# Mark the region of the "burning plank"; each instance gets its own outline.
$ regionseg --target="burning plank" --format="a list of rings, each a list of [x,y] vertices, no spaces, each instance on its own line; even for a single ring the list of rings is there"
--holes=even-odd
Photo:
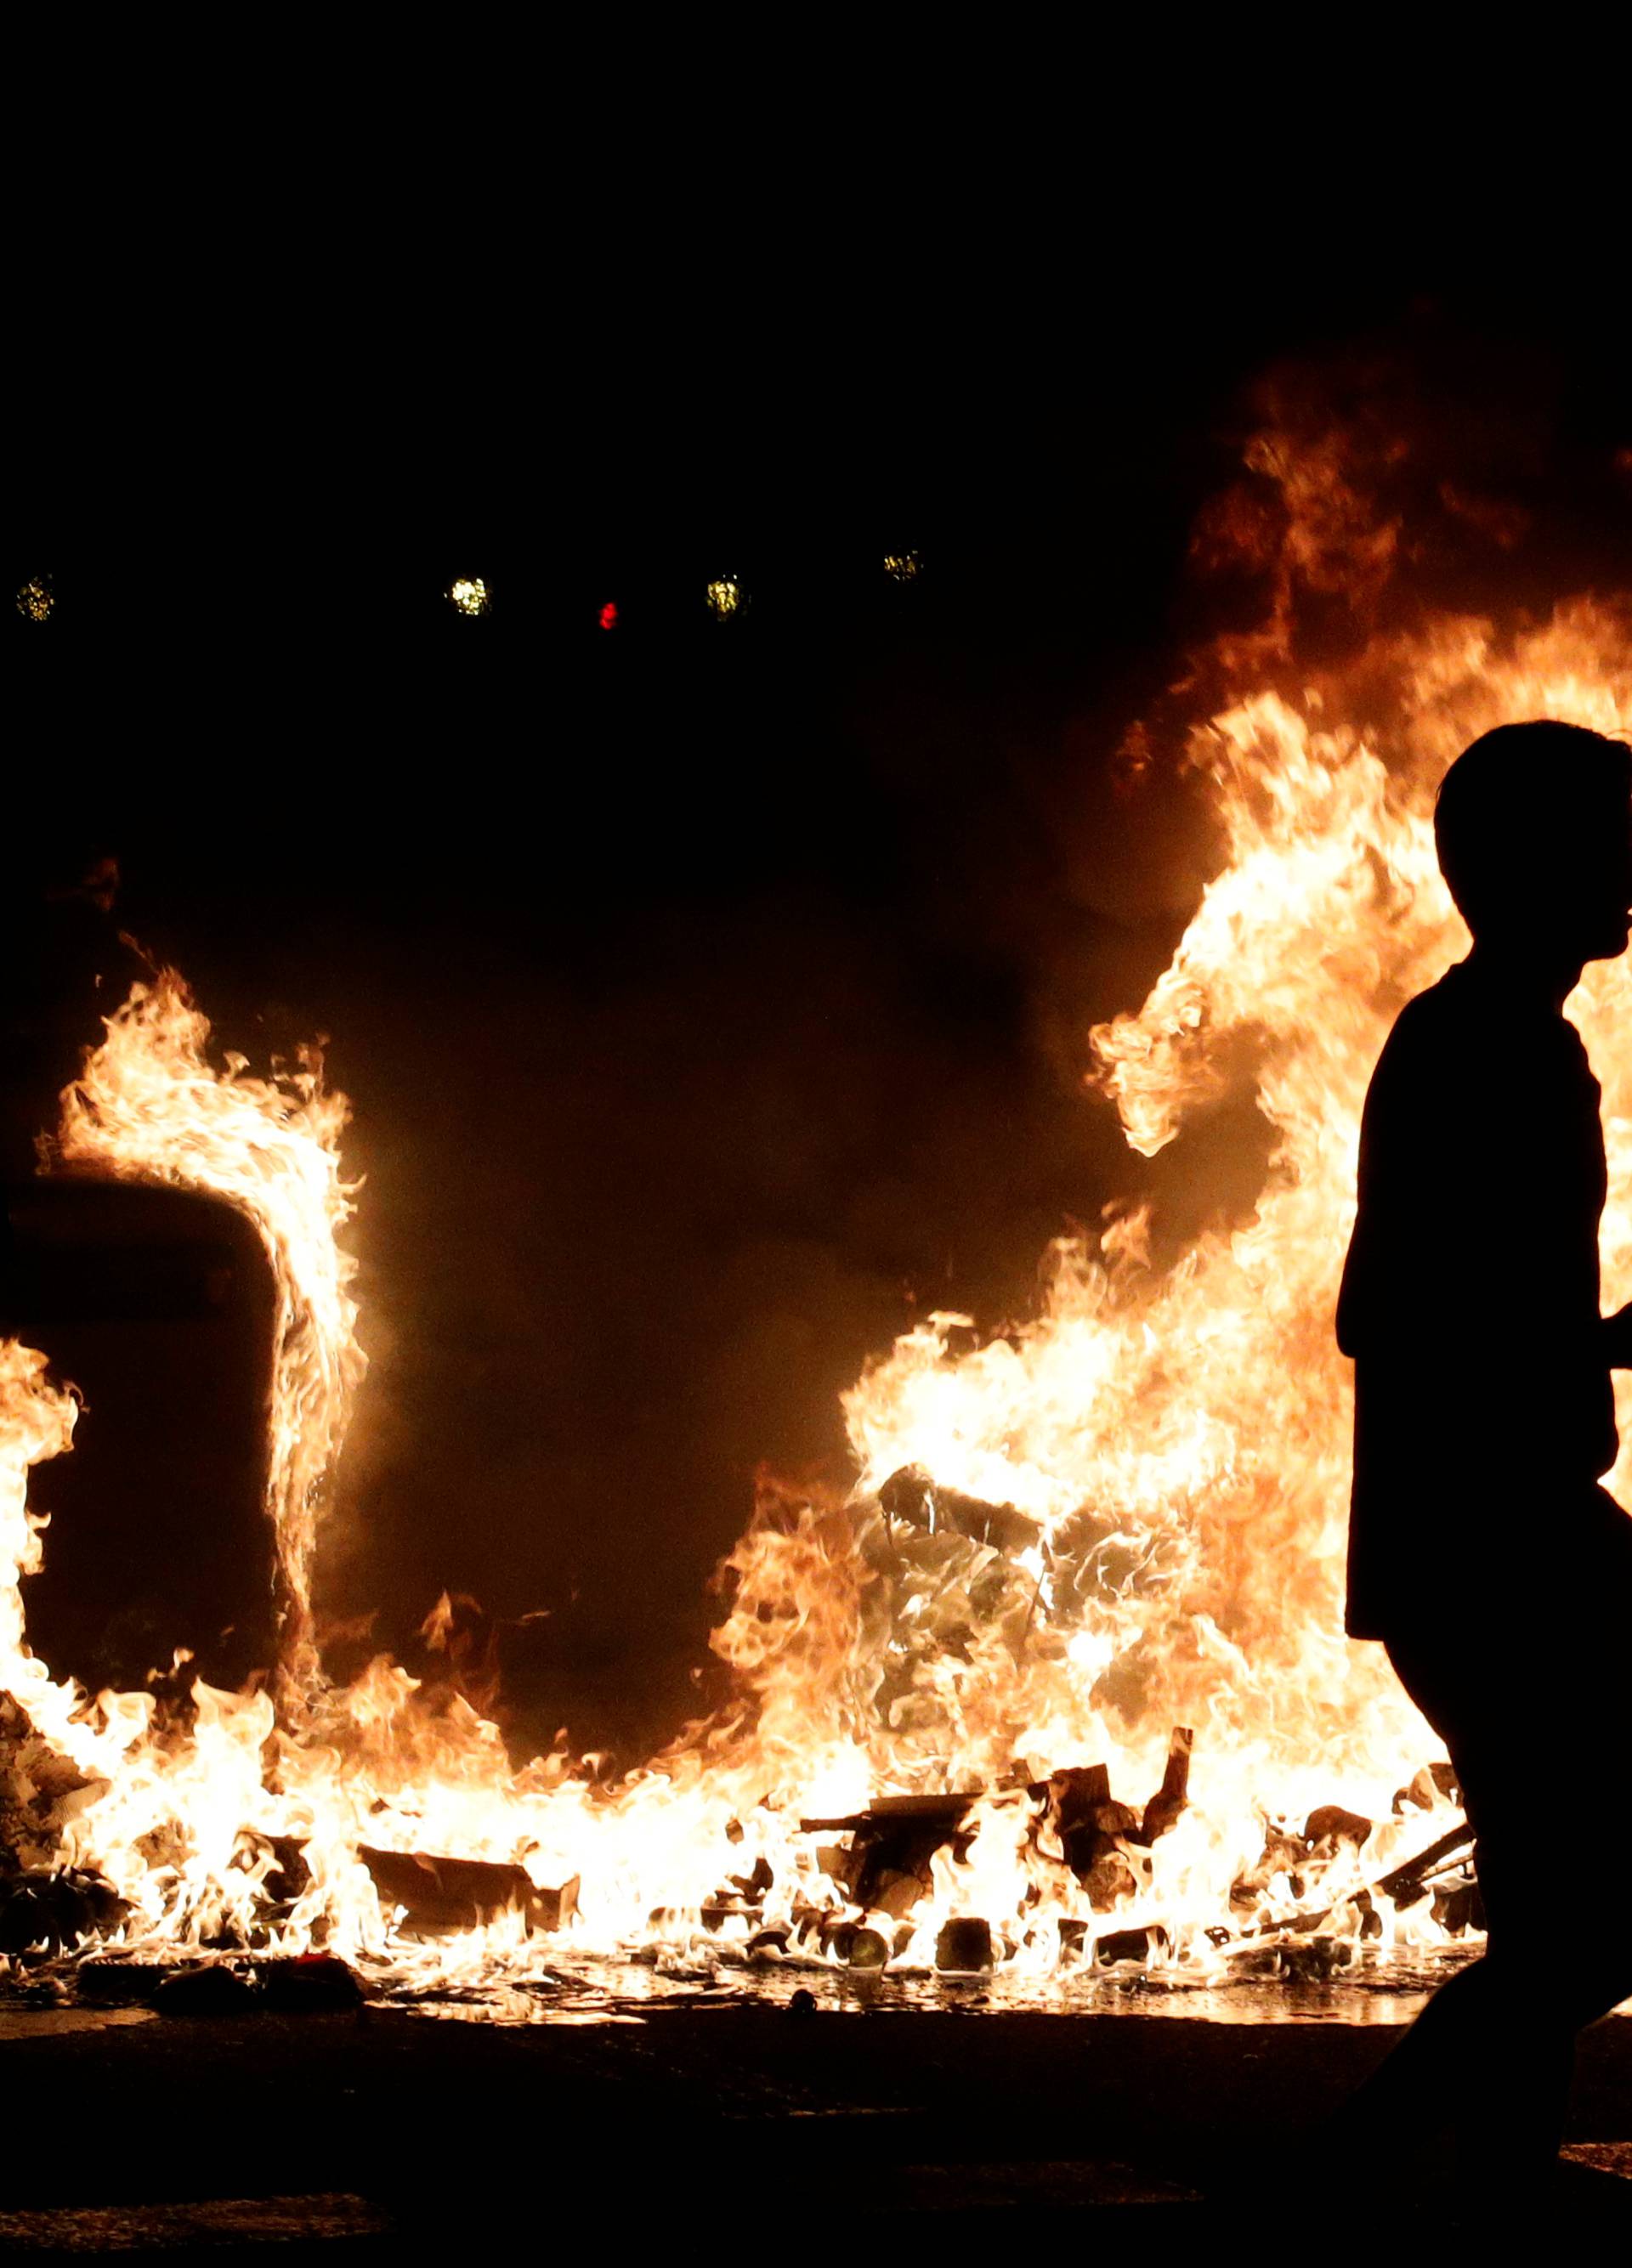
[[[438,1935],[486,1926],[515,1910],[525,1915],[529,1930],[553,1931],[565,1926],[575,1911],[580,1880],[576,1876],[557,1889],[541,1889],[519,1865],[359,1847],[358,1853],[385,1902],[402,1907],[417,1931]]]
[[[1466,1819],[1424,1850],[1379,1880],[1375,1888],[1389,1896],[1398,1909],[1407,1907],[1428,1894],[1429,1878],[1454,1857],[1465,1852],[1473,1842],[1473,1829]]]
[[[1148,1847],[1174,1826],[1187,1804],[1190,1768],[1193,1749],[1193,1729],[1178,1726],[1172,1731],[1162,1785],[1145,1807],[1138,1840]]]

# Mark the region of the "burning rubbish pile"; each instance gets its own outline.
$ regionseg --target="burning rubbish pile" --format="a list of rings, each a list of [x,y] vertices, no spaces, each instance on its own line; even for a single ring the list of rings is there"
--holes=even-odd
[[[853,1485],[828,1494],[767,1480],[725,1569],[730,1604],[713,1643],[734,1677],[730,1704],[615,1785],[564,1746],[515,1770],[497,1727],[457,1692],[432,1692],[383,1656],[347,1685],[325,1675],[310,1605],[321,1514],[364,1368],[343,1233],[354,1209],[339,1152],[348,1113],[314,1059],[268,1079],[211,1057],[210,1028],[173,973],[134,990],[63,1099],[55,1170],[166,1182],[222,1197],[255,1223],[277,1285],[277,1329],[266,1509],[277,1537],[282,1652],[272,1682],[227,1693],[196,1680],[181,1702],[58,1682],[26,1646],[23,1593],[48,1543],[26,1502],[29,1469],[69,1449],[78,1410],[35,1351],[0,1347],[1,1952],[15,1965],[78,1959],[88,1988],[114,1994],[176,1962],[213,1961],[251,1993],[306,1990],[284,1964],[321,1955],[404,1990],[530,1978],[581,1959],[1008,1976],[1030,1989],[1119,1970],[1183,1980],[1380,1960],[1451,1944],[1480,1924],[1456,1788],[1380,1653],[1340,1635],[1351,1398],[1331,1331],[1364,1086],[1395,1011],[1466,947],[1431,847],[1432,790],[1455,753],[1499,719],[1549,714],[1616,733],[1632,728],[1632,606],[1583,598],[1517,626],[1450,615],[1365,637],[1338,663],[1295,663],[1283,621],[1216,658],[1211,712],[1186,728],[1185,762],[1207,788],[1222,841],[1220,869],[1143,1006],[1094,1031],[1092,1080],[1146,1158],[1228,1096],[1249,1094],[1269,1135],[1266,1177],[1250,1219],[1205,1230],[1172,1258],[1148,1205],[1110,1207],[1097,1233],[1058,1241],[1038,1315],[983,1339],[966,1316],[930,1314],[846,1396]],[[1597,963],[1570,1004],[1602,1083],[1611,1182],[1603,1251],[1606,1300],[1632,1296],[1632,971]]]

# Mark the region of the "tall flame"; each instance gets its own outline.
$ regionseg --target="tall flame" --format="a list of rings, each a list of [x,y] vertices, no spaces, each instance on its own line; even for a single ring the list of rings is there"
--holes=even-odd
[[[247,1076],[247,1058],[229,1056],[222,1075],[207,1060],[210,1026],[174,971],[162,971],[152,985],[137,984],[64,1097],[55,1149],[63,1164],[211,1194],[227,1199],[253,1220],[267,1253],[277,1295],[270,1453],[264,1504],[274,1530],[281,1584],[282,1667],[292,1699],[308,1699],[320,1675],[311,1609],[311,1572],[319,1505],[343,1438],[366,1360],[356,1339],[357,1306],[346,1289],[356,1266],[337,1239],[353,1211],[353,1188],[342,1181],[337,1142],[350,1113],[345,1098],[323,1089],[321,1057],[310,1050],[297,1067],[271,1080]]]

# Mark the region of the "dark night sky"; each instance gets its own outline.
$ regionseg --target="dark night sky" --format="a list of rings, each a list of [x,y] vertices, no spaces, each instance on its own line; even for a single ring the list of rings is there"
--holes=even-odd
[[[347,1160],[368,1177],[354,1237],[372,1363],[323,1582],[336,1614],[379,1606],[380,1638],[401,1650],[444,1585],[507,1615],[550,1608],[517,1670],[529,1724],[636,1745],[677,1722],[706,1642],[705,1578],[747,1516],[755,1462],[843,1470],[838,1392],[926,1306],[967,1306],[992,1324],[1027,1309],[1046,1240],[1132,1180],[1109,1114],[1080,1095],[1088,1022],[1137,998],[1170,950],[1205,871],[1206,833],[1177,802],[1132,837],[1104,777],[1119,730],[1173,679],[1184,648],[1255,594],[1200,590],[1184,562],[1195,512],[1233,473],[1253,377],[1274,361],[1385,343],[1415,410],[1442,426],[1503,403],[1505,470],[1553,499],[1533,563],[1614,546],[1584,494],[1621,409],[1607,338],[1517,304],[1344,282],[1317,293],[1167,271],[1088,286],[1047,320],[1012,292],[910,291],[848,320],[831,288],[713,326],[677,276],[610,326],[567,331],[555,355],[484,363],[479,321],[448,361],[426,344],[400,386],[296,383],[287,350],[198,387],[41,446],[7,564],[55,572],[58,615],[41,632],[6,614],[14,907],[97,846],[121,859],[119,919],[188,976],[224,1042],[252,1055],[319,1030],[358,1112]],[[1175,1215],[1251,1200],[1252,1128],[1232,1123],[1170,1197]],[[152,1462],[134,1448],[100,1467],[127,1528],[146,1518]],[[179,1388],[164,1485],[209,1513],[182,1440],[205,1425]],[[455,571],[484,573],[497,594],[489,621],[458,622],[439,595]],[[700,584],[736,571],[753,605],[724,628],[702,615]],[[912,545],[927,561],[916,586],[886,585],[880,555]],[[106,1362],[146,1359],[137,1327]]]

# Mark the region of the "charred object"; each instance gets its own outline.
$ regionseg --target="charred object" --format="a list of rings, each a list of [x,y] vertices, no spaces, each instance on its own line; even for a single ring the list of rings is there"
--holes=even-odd
[[[1174,1728],[1162,1784],[1141,1810],[1119,1801],[1111,1794],[1108,1765],[1065,1768],[1028,1788],[1032,1800],[1043,1807],[1032,1839],[1045,1827],[1052,1831],[1064,1860],[1084,1888],[1096,1911],[1109,1911],[1140,1889],[1137,1853],[1148,1849],[1176,1823],[1186,1804],[1194,1733],[1188,1727]]]
[[[935,1952],[935,1970],[943,1974],[982,1974],[993,1969],[995,1957],[991,1928],[985,1918],[958,1917],[947,1920],[938,1933]]]
[[[1337,1806],[1324,1806],[1310,1814],[1301,1831],[1273,1820],[1266,1822],[1265,1845],[1258,1859],[1237,1877],[1230,1890],[1230,1903],[1239,1910],[1250,1910],[1260,1904],[1278,1882],[1283,1882],[1293,1899],[1301,1899],[1342,1850],[1361,1851],[1373,1832],[1374,1822]]]
[[[1380,1879],[1376,1887],[1391,1899],[1398,1909],[1404,1910],[1429,1895],[1435,1878],[1451,1867],[1459,1872],[1473,1842],[1473,1830],[1466,1818],[1414,1857]]]
[[[124,1920],[129,1908],[113,1886],[99,1876],[77,1870],[36,1870],[13,1867],[0,1873],[0,1954],[22,1958],[55,1959],[85,1940],[111,1933]]]
[[[540,1889],[519,1865],[359,1847],[358,1853],[384,1903],[402,1909],[408,1933],[435,1937],[489,1925],[508,1912],[520,1911],[530,1931],[549,1932],[563,1927],[575,1911],[580,1879],[575,1876],[558,1889]]]
[[[87,1959],[79,1964],[75,1977],[77,1997],[82,2004],[101,2007],[150,2006],[165,2014],[319,2014],[361,2007],[367,1995],[358,1976],[343,1961],[321,1952],[290,1956],[268,1956],[251,1962],[230,1959],[161,1963],[114,1956]]]
[[[1381,1937],[1385,1926],[1376,1902],[1381,1896],[1401,1911],[1431,1896],[1435,1917],[1454,1934],[1483,1926],[1482,1905],[1466,1868],[1474,1831],[1465,1819],[1411,1858],[1372,1882],[1343,1890],[1340,1895],[1243,1929],[1212,1928],[1207,1933],[1216,1948],[1232,1947],[1246,1956],[1276,1940],[1284,1951],[1293,1939],[1306,1938],[1314,1946],[1340,1942],[1318,1934],[1340,1904],[1356,1911],[1361,1940]],[[1317,1858],[1331,1859],[1345,1841],[1357,1852],[1369,1837],[1372,1823],[1335,1807],[1326,1807],[1311,1815],[1301,1837],[1273,1825],[1267,1830],[1265,1854],[1232,1889],[1232,1902],[1245,1906],[1259,1904],[1278,1875],[1294,1897],[1303,1898],[1307,1886],[1300,1867],[1313,1869]]]
[[[936,1484],[924,1467],[913,1465],[898,1469],[878,1490],[878,1503],[891,1532],[897,1523],[932,1534],[949,1531],[1010,1555],[1038,1544],[1045,1535],[1040,1524],[1010,1505],[994,1505]]]
[[[932,1862],[939,1851],[950,1845],[955,1861],[965,1857],[973,1835],[962,1832],[962,1824],[978,1792],[879,1798],[861,1813],[839,1817],[801,1819],[801,1832],[847,1834],[847,1846],[827,1846],[818,1855],[824,1872],[842,1884],[852,1904],[901,1920],[932,1887]]]

